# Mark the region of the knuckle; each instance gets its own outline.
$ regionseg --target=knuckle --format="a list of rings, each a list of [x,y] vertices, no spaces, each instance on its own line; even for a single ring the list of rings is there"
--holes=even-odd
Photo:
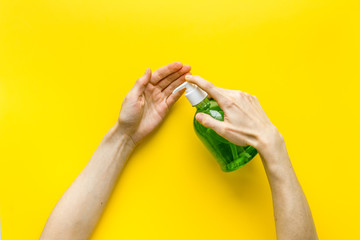
[[[223,135],[225,130],[223,125],[218,125],[218,124],[214,126],[213,129],[216,133],[222,136]]]
[[[226,126],[222,128],[222,135],[224,135],[233,131],[231,126],[227,125]]]
[[[228,99],[230,98],[226,99],[225,104],[226,107],[229,108],[236,108],[237,104],[237,103],[235,99]]]
[[[209,122],[207,118],[206,117],[202,117],[201,116],[200,121],[203,125],[208,126],[209,124]]]
[[[232,102],[231,100],[226,97],[224,97],[223,102],[224,107],[229,108],[231,106]]]
[[[241,91],[238,91],[238,95],[241,99],[245,97],[245,93]]]
[[[230,100],[230,107],[234,108],[237,107],[237,102],[232,100],[231,102]]]
[[[224,136],[226,132],[225,128],[221,127],[220,127],[216,129],[216,131],[220,136]]]

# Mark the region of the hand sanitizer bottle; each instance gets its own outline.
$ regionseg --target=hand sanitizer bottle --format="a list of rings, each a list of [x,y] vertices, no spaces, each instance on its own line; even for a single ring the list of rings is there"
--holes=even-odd
[[[214,130],[204,127],[194,118],[193,122],[195,131],[197,135],[203,143],[214,156],[217,160],[222,170],[226,172],[233,171],[243,166],[247,163],[257,154],[257,150],[251,146],[239,146],[234,144],[217,134]],[[185,88],[186,88],[185,95],[191,104],[197,109],[196,114],[201,112],[209,115],[215,119],[220,121],[224,121],[224,113],[215,100],[207,98],[208,94],[196,85],[188,82],[184,82],[172,92],[175,93]]]

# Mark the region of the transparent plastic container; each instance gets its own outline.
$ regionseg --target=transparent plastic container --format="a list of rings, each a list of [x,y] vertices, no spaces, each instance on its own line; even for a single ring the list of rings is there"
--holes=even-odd
[[[232,143],[219,135],[213,130],[205,127],[198,122],[194,117],[193,123],[196,134],[208,149],[216,158],[223,171],[228,172],[233,171],[243,166],[251,160],[257,154],[257,150],[251,146],[239,146]],[[220,121],[224,121],[224,113],[215,100],[207,98],[208,94],[196,85],[191,83],[185,82],[175,89],[173,92],[174,93],[186,88],[185,96],[189,101],[197,110],[195,114],[202,112]]]
[[[216,133],[214,130],[207,128],[200,124],[194,117],[194,128],[197,135],[210,152],[214,155],[218,162],[222,170],[226,172],[234,171],[243,166],[256,156],[257,152],[255,148],[251,146],[246,146],[244,147],[236,145],[230,142]],[[195,106],[197,109],[196,114],[201,112],[209,115],[215,119],[222,121],[224,120],[224,113],[215,100],[206,98],[204,100]]]

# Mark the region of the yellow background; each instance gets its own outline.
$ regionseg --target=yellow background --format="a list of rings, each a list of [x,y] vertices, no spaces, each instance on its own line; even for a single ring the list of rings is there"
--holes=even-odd
[[[36,1],[0,0],[0,212],[3,240],[38,239],[48,216],[58,200],[86,164],[107,130],[115,123],[123,97],[148,66],[154,70],[173,61],[180,61],[193,67],[192,73],[200,75],[221,87],[239,89],[257,95],[268,115],[284,136],[295,169],[310,204],[320,239],[360,239],[359,148],[360,8],[358,0],[297,0],[293,1],[279,0],[166,1],[162,0],[142,1],[120,1],[42,0]],[[159,130],[142,144],[130,160],[119,181],[106,210],[94,234],[93,239],[276,239],[269,185],[259,157],[236,172],[224,173],[195,135],[192,126],[194,110],[183,96]]]

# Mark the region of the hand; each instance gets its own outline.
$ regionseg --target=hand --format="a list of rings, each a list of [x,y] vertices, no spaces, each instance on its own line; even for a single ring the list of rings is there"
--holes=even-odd
[[[198,76],[186,75],[186,80],[197,85],[209,94],[213,98],[217,101],[220,107],[224,112],[224,121],[219,121],[204,113],[198,113],[196,116],[196,120],[206,127],[210,128],[217,132],[218,134],[237,145],[243,146],[250,145],[254,147],[262,154],[267,150],[281,145],[282,138],[280,134],[264,112],[258,100],[255,96],[239,91],[224,89],[215,86],[211,83]]]
[[[164,119],[169,110],[173,105],[177,101],[184,91],[172,94],[172,91],[178,86],[185,81],[185,75],[190,71],[191,67],[188,65],[183,65],[179,62],[175,62],[156,70],[152,75],[150,69],[147,69],[144,75],[138,79],[133,87],[123,101],[118,121],[120,132],[130,137],[135,146],[137,144],[158,126]]]
[[[219,88],[198,76],[187,75],[186,80],[197,85],[204,90],[213,98],[217,101],[220,107],[224,112],[224,121],[219,121],[204,113],[198,113],[195,118],[203,125],[214,130],[220,135],[230,141],[238,145],[250,145],[256,148],[260,154],[271,189],[274,209],[276,232],[278,239],[318,239],[311,213],[308,203],[299,183],[289,158],[283,138],[276,128],[271,122],[265,113],[256,97],[244,92]]]

